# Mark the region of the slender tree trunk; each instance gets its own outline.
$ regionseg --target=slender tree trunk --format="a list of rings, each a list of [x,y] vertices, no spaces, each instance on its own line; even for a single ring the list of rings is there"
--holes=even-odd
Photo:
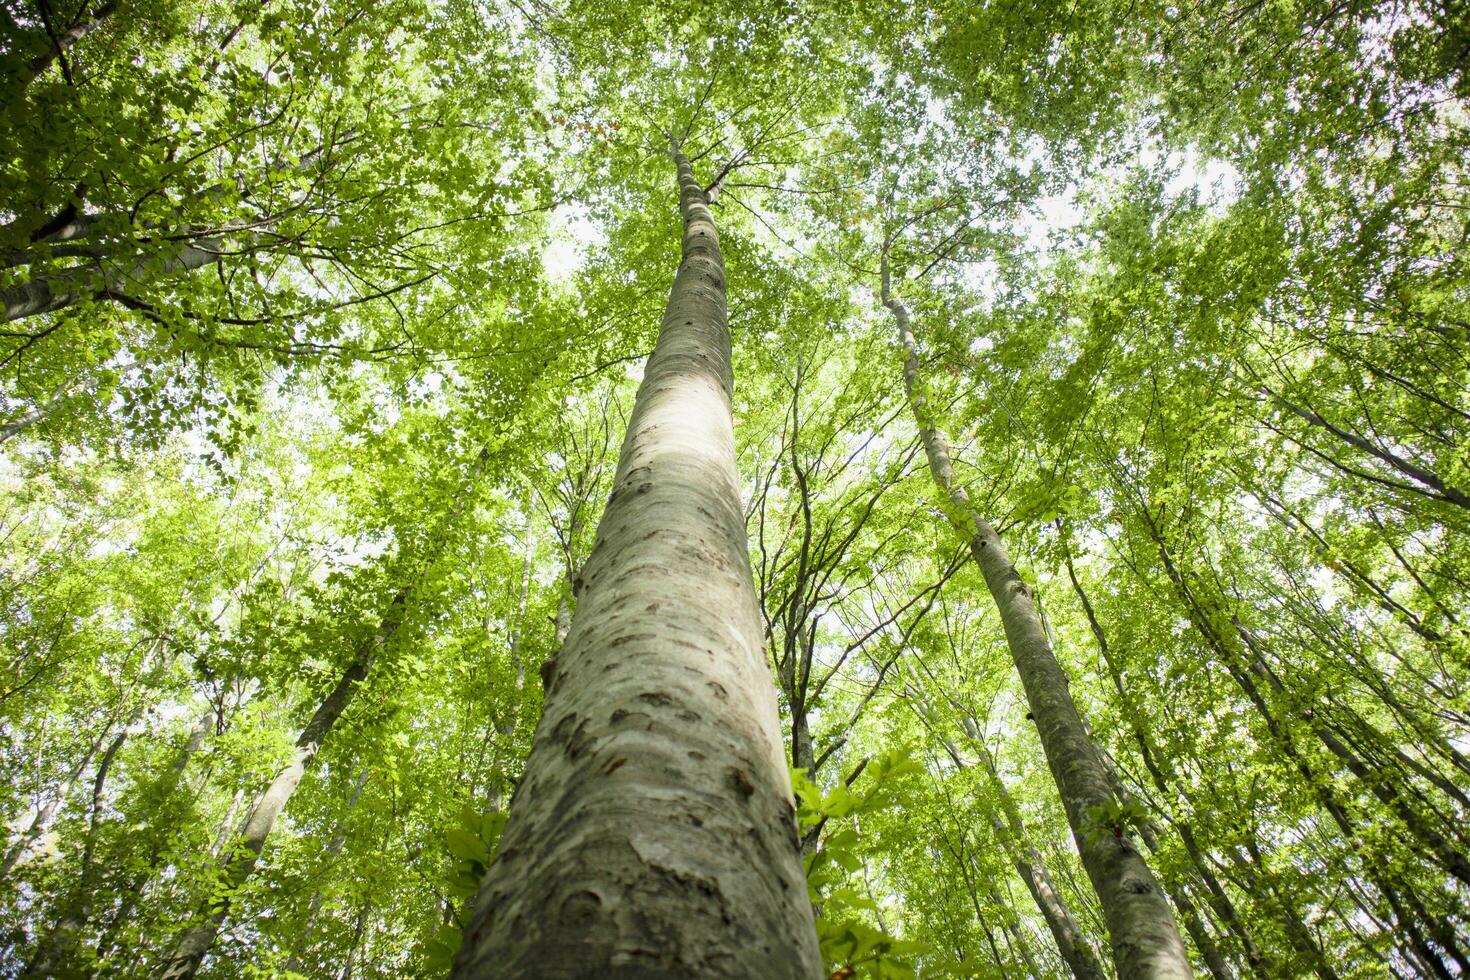
[[[8,100],[19,96],[31,82],[60,58],[65,58],[67,52],[78,42],[97,29],[117,7],[117,0],[108,0],[87,17],[85,9],[73,25],[60,30],[48,23],[47,28],[54,33],[44,41],[44,47],[38,42],[39,52],[20,63],[18,68],[6,83],[8,91],[4,93]],[[46,4],[42,3],[39,8],[46,10]]]
[[[922,439],[933,478],[948,498],[949,516],[966,540],[1000,613],[1008,645],[1087,873],[1098,895],[1107,923],[1119,980],[1146,978],[1184,978],[1192,976],[1189,958],[1167,899],[1127,829],[1097,827],[1093,812],[1113,799],[1107,774],[1071,696],[1068,681],[1047,638],[1031,593],[1006,553],[995,529],[980,515],[953,475],[947,437],[934,423],[918,379],[919,351],[906,305],[891,293],[886,242],[882,256],[881,299],[894,315],[905,357],[904,386]]]
[[[1301,916],[1300,912],[1287,893],[1277,886],[1275,878],[1265,866],[1261,853],[1251,837],[1247,837],[1245,847],[1249,859],[1248,863],[1236,850],[1225,848],[1227,855],[1240,865],[1248,880],[1255,880],[1258,890],[1263,886],[1281,910],[1281,917],[1293,945],[1311,961],[1313,971],[1323,980],[1338,980],[1338,976]]]
[[[815,777],[815,760],[813,738],[811,733],[808,707],[799,687],[793,682],[793,690],[787,693],[791,709],[792,733],[792,766],[806,771],[808,777]]]
[[[352,943],[348,950],[342,971],[339,975],[339,980],[350,980],[355,970],[355,964],[363,939],[366,930],[367,918],[371,910],[371,900],[365,900],[360,907],[355,922]]]
[[[1268,980],[1267,961],[1219,878],[1209,866],[1189,824],[1178,821],[1175,825],[1177,831],[1199,879],[1203,884],[1207,903],[1219,921],[1240,942],[1242,954],[1252,973],[1264,980]]]
[[[1457,505],[1470,510],[1470,494],[1445,482],[1439,475],[1404,458],[1354,433],[1337,426],[1315,413],[1294,404],[1265,386],[1259,389],[1293,414],[1307,422],[1330,433],[1343,441],[1420,484],[1431,491],[1430,495]]]
[[[1059,953],[1076,980],[1105,980],[1107,975],[1071,910],[1056,887],[1039,850],[1028,839],[1016,843],[1013,847],[1012,862],[1024,882],[1053,937]]]
[[[576,540],[582,526],[581,507],[584,501],[579,501],[570,518],[568,528],[565,561],[565,571],[566,579],[562,586],[554,619],[554,646],[552,658],[558,653],[564,645],[570,630],[572,619],[572,601],[575,597],[576,584],[579,579],[579,570],[576,564],[574,552]]]
[[[53,388],[46,399],[45,403],[0,426],[0,445],[22,434],[38,423],[44,421],[69,402],[66,394],[82,379],[79,374],[69,377]]]
[[[1006,968],[1007,958],[1000,953],[993,929],[981,903],[977,886],[972,875],[972,868],[964,829],[955,818],[951,807],[951,820],[956,823],[957,841],[951,844],[949,836],[937,821],[933,824],[936,837],[951,854],[958,869],[967,894],[970,898],[976,921],[984,931],[992,958],[1002,978],[1010,976]],[[945,744],[950,755],[960,766],[964,763],[950,744]],[[997,900],[993,887],[991,891],[992,902]],[[1008,903],[1000,902],[998,906],[1004,909]],[[1007,935],[1007,946],[1011,942]]]
[[[1460,979],[1470,975],[1470,960],[1460,948],[1455,930],[1443,920],[1431,917],[1420,901],[1411,892],[1399,893],[1396,889],[1377,884],[1396,918],[1399,927],[1405,935],[1400,950],[1409,952],[1433,974],[1447,980],[1457,975],[1450,972],[1444,961],[1446,956],[1457,964]],[[1438,949],[1430,943],[1419,926],[1421,922],[1427,927]]]
[[[319,752],[322,744],[352,701],[377,652],[399,627],[407,599],[407,589],[396,594],[372,641],[364,647],[314,713],[297,740],[290,762],[279,772],[251,810],[231,847],[225,853],[221,870],[224,880],[223,898],[209,901],[200,912],[197,922],[183,935],[162,975],[165,980],[179,980],[195,976],[229,910],[232,894],[249,878],[262,853],[274,824]]]
[[[102,928],[96,949],[99,958],[105,958],[116,944],[117,934],[134,909],[150,878],[160,866],[164,835],[159,833],[157,823],[153,821],[155,814],[149,814],[152,842],[140,868],[129,875],[118,890],[121,895],[121,902]],[[162,810],[171,802],[191,759],[202,747],[210,731],[216,725],[216,716],[212,704],[192,728],[183,748],[167,769],[157,779],[149,796],[157,801],[156,808]],[[233,811],[225,825],[226,829],[233,824]]]
[[[29,265],[41,258],[76,258],[85,260],[76,265],[41,275],[21,285],[0,289],[0,321],[11,321],[63,309],[89,299],[113,299],[129,305],[128,287],[176,273],[187,273],[219,263],[226,243],[221,231],[185,226],[169,229],[156,226],[138,230],[130,214],[78,214],[75,201],[28,235],[22,222],[12,222],[0,229],[0,238],[7,232],[30,238],[32,246],[46,245],[45,249],[24,249],[0,254],[0,267]],[[307,173],[318,168],[331,151],[359,137],[351,129],[331,143],[321,145],[294,162],[278,160],[272,165]],[[233,179],[204,187],[185,200],[185,205],[204,203],[225,193],[240,193]],[[166,237],[173,240],[173,251],[141,252],[138,241],[126,240],[141,231],[153,238]],[[124,230],[111,241],[104,240],[104,232]],[[242,196],[250,197],[253,189],[247,188]],[[186,208],[177,209],[181,217]]]
[[[1391,811],[1398,817],[1404,829],[1421,843],[1420,851],[1464,884],[1470,885],[1470,860],[1448,839],[1436,829],[1400,794],[1392,769],[1381,766],[1370,766],[1320,721],[1315,710],[1305,713],[1313,732],[1325,748],[1334,756]],[[1236,631],[1248,650],[1257,673],[1264,675],[1272,691],[1279,699],[1286,696],[1285,685],[1269,665],[1254,635],[1232,616]]]
[[[774,692],[762,645],[735,462],[731,405],[732,381],[723,263],[707,195],[675,143],[683,234],[682,255],[656,348],[647,363],[595,548],[585,565],[567,644],[549,668],[545,709],[498,851],[481,889],[453,974],[458,978],[816,978],[822,969],[800,860],[799,844]]]
[[[1165,882],[1164,888],[1181,922],[1211,974],[1219,980],[1233,980],[1234,974],[1225,962],[1183,886]],[[1100,753],[1115,796],[1126,804],[1135,802],[1136,798],[1126,786],[1112,759]],[[1159,853],[1158,824],[1150,817],[1139,826],[1139,834],[1150,855]],[[1125,689],[1119,686],[1120,695],[1125,695]]]
[[[1210,934],[1203,918],[1183,886],[1169,889],[1170,898],[1178,910],[1187,932],[1194,943],[1212,976],[1217,980],[1234,980],[1235,974],[1230,968]]]
[[[245,799],[245,791],[242,787],[237,789],[221,823],[210,850],[212,858],[217,860],[223,856],[226,847],[233,837],[240,811]]]
[[[524,547],[523,566],[515,620],[508,634],[508,655],[516,675],[515,688],[518,692],[523,689],[525,677],[525,668],[521,651],[521,646],[525,628],[525,618],[529,597],[534,560],[535,546],[535,539],[528,522]]]
[[[1066,544],[1062,525],[1057,523],[1057,532],[1063,543],[1063,558],[1070,582],[1083,610],[1117,694],[1124,718],[1139,748],[1141,757],[1155,787],[1166,800],[1176,794],[1172,772],[1167,776],[1160,765],[1147,728],[1130,698],[1122,673],[1115,660],[1105,632],[1093,606],[1077,575],[1070,549]],[[1176,819],[1173,824],[1194,864],[1199,878],[1204,884],[1210,906],[1228,931],[1239,939],[1247,966],[1258,976],[1265,978],[1264,960],[1229,899],[1203,860],[1188,824]],[[1233,975],[1183,885],[1169,889],[1170,898],[1179,912],[1189,934],[1213,975],[1220,980],[1230,980]],[[1151,852],[1157,847],[1150,842]]]
[[[539,673],[544,689],[548,687],[555,672],[557,658],[564,647],[571,628],[574,607],[584,586],[581,571],[576,565],[573,553],[574,543],[581,526],[580,508],[572,512],[564,547],[565,577],[554,618],[554,641],[553,648],[539,666]]]
[[[1432,938],[1466,973],[1470,973],[1470,958],[1460,947],[1454,926],[1442,916],[1432,915],[1415,894],[1414,885],[1362,846],[1362,839],[1353,816],[1331,781],[1318,775],[1314,764],[1298,745],[1291,726],[1274,710],[1256,683],[1257,672],[1279,683],[1248,647],[1236,621],[1224,615],[1212,615],[1212,610],[1193,590],[1171,554],[1159,529],[1144,506],[1139,511],[1157,548],[1165,571],[1181,600],[1189,620],[1215,654],[1263,720],[1273,741],[1302,777],[1323,810],[1329,814],[1350,849],[1362,858],[1364,874],[1391,908],[1406,946],[1433,966],[1434,972],[1449,976],[1438,956],[1425,942],[1417,923],[1422,922],[1429,930]],[[1229,618],[1229,629],[1222,625]]]
[[[991,901],[1002,910],[1005,918],[1003,924],[1007,937],[1007,945],[1025,965],[1031,977],[1039,979],[1045,975],[1036,960],[1025,935],[1021,931],[1017,917],[1013,914],[1009,904],[993,887],[990,892]]]

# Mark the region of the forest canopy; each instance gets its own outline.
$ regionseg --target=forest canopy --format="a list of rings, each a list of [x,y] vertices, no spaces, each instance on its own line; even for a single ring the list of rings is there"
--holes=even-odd
[[[731,1],[514,0],[2,0],[0,26],[0,977],[543,978],[1443,978],[1470,977],[1470,9],[1448,0]]]

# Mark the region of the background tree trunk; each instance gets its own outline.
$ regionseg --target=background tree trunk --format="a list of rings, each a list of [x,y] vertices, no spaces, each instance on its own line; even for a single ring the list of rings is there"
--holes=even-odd
[[[1107,921],[1114,960],[1120,980],[1192,977],[1189,959],[1168,901],[1126,827],[1097,827],[1093,812],[1114,799],[1107,773],[1073,701],[1065,672],[1057,661],[1036,608],[1031,590],[1023,583],[993,527],[974,508],[965,489],[954,478],[946,435],[934,424],[918,379],[919,351],[906,306],[891,291],[886,245],[882,254],[881,299],[894,315],[905,357],[904,384],[934,480],[946,495],[950,518],[966,539],[999,611],[1006,639],[1089,879],[1097,893]]]
[[[389,611],[370,643],[364,647],[317,709],[298,737],[290,762],[278,773],[250,811],[234,842],[223,855],[224,895],[219,900],[206,903],[197,923],[185,932],[162,975],[165,980],[195,977],[231,906],[231,896],[251,875],[276,821],[318,753],[324,741],[352,701],[376,653],[400,626],[408,594],[405,588],[393,598]]]

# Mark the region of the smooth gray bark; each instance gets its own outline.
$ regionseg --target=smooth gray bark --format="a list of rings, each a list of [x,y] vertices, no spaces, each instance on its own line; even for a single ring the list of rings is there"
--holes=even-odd
[[[60,397],[53,397],[46,405],[28,412],[15,419],[0,426],[0,445],[28,430],[35,424],[44,420],[62,406],[64,399]]]
[[[800,859],[794,808],[750,568],[735,460],[731,403],[732,377],[723,262],[707,196],[676,144],[674,148],[683,225],[682,255],[655,350],[647,364],[594,550],[584,566],[567,643],[543,674],[548,682],[544,713],[494,861],[481,887],[453,974],[457,978],[817,978],[822,968]]]
[[[245,789],[241,787],[236,789],[210,849],[211,857],[217,860],[224,854],[226,848],[234,834],[238,817],[245,802]]]
[[[1032,597],[996,532],[972,504],[964,487],[954,478],[947,435],[935,425],[919,380],[919,349],[906,305],[891,292],[886,243],[882,253],[881,300],[894,316],[905,358],[903,381],[934,480],[946,496],[947,515],[966,540],[1000,614],[1008,646],[1087,874],[1097,892],[1107,925],[1119,980],[1177,980],[1193,976],[1188,954],[1165,895],[1126,827],[1098,828],[1092,813],[1114,798],[1106,768],[1093,745],[1071,695],[1068,680],[1056,658]]]
[[[201,239],[196,242],[183,244],[175,255],[145,259],[129,257],[119,261],[104,258],[37,278],[17,286],[0,289],[0,320],[8,322],[44,313],[55,312],[87,299],[108,298],[126,293],[130,286],[159,274],[191,271],[219,261],[223,244],[217,239]]]

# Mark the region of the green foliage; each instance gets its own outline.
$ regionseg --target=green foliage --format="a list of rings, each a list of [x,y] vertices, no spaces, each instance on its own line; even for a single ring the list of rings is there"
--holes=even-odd
[[[1138,844],[1180,912],[1197,970],[1272,977],[1450,976],[1469,963],[1470,499],[1467,15],[1451,2],[1020,3],[543,3],[200,0],[52,0],[0,8],[0,701],[0,942],[11,964],[75,976],[148,977],[215,898],[231,901],[204,976],[443,975],[522,771],[543,699],[539,674],[571,612],[680,251],[668,141],[676,135],[716,194],[734,344],[733,408],[751,557],[824,956],[834,976],[1066,976],[1069,970],[1026,877],[1037,866],[1102,961],[1107,931],[1057,789],[987,583],[964,551],[965,515],[930,476],[880,275],[911,315],[921,425],[947,435],[954,482],[1000,534],[1040,612],[1076,704],[1118,783],[1081,809],[1084,839],[1125,834]],[[226,879],[245,817],[346,677],[347,693],[242,884]]]
[[[823,958],[834,976],[860,976],[895,980],[916,975],[914,960],[929,951],[926,944],[896,937],[864,920],[881,912],[872,896],[859,891],[852,876],[864,869],[863,843],[858,827],[864,818],[901,802],[905,777],[923,771],[902,746],[865,761],[858,779],[840,783],[825,793],[799,769],[791,770],[793,790],[798,803],[797,824],[803,837],[820,835],[803,861],[810,896],[817,913],[817,931]]]
[[[1096,839],[1108,836],[1119,838],[1137,835],[1138,831],[1148,825],[1151,815],[1147,809],[1135,800],[1111,799],[1087,811],[1087,833]]]
[[[506,820],[506,814],[500,810],[481,814],[473,806],[467,805],[459,812],[459,822],[445,833],[444,846],[455,863],[453,873],[448,884],[448,894],[459,905],[473,898],[493,856]],[[447,973],[462,941],[462,925],[457,921],[442,925],[428,941],[425,956],[426,969],[437,974]]]

